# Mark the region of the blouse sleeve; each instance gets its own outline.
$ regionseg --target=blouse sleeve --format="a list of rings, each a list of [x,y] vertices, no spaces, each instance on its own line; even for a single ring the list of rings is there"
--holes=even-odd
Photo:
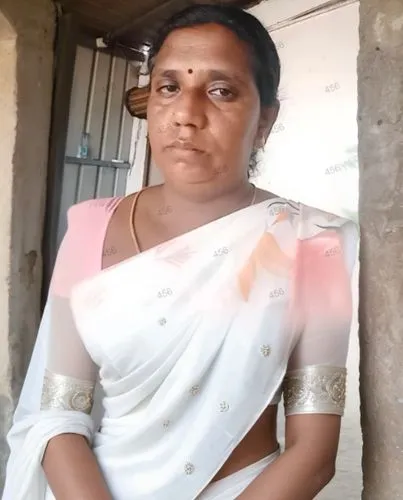
[[[60,247],[51,283],[47,306],[47,310],[49,325],[49,338],[46,355],[46,360],[41,399],[41,411],[50,409],[79,411],[90,414],[92,408],[94,391],[97,374],[97,368],[88,353],[77,330],[70,305],[70,293],[73,286],[85,274],[84,265],[80,248],[83,243],[79,225],[74,224],[74,207],[69,214],[69,227]]]
[[[300,327],[300,336],[290,358],[284,382],[285,415],[319,413],[343,415],[345,404],[346,374],[346,364],[352,315],[352,300],[351,277],[357,252],[358,234],[356,225],[352,222],[302,205],[300,216],[300,221],[295,282],[296,297],[295,304],[295,311]]]

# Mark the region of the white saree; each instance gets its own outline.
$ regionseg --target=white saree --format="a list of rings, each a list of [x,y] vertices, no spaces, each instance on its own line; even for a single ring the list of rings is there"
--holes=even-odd
[[[114,500],[157,500],[234,499],[272,460],[264,461],[209,486],[211,480],[269,404],[275,404],[282,389],[287,413],[343,413],[345,389],[345,370],[351,315],[350,274],[356,254],[357,230],[354,223],[278,197],[230,214],[105,270],[100,269],[104,233],[117,200],[85,202],[69,210],[69,228],[59,252],[48,302],[9,438],[11,452],[3,500],[41,500],[53,498],[40,464],[49,439],[62,433],[77,433],[88,437]],[[98,379],[103,390],[93,394]]]

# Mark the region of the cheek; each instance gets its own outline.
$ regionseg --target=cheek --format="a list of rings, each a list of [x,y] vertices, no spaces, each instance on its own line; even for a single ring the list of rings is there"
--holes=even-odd
[[[249,154],[251,148],[253,147],[258,127],[258,117],[254,113],[246,112],[240,112],[238,113],[231,113],[231,116],[227,116],[223,119],[218,120],[212,127],[215,136],[218,143],[222,145],[225,149],[231,148],[234,156],[241,154]]]
[[[151,143],[152,143],[155,138],[156,142],[157,140],[156,145],[158,145],[158,138],[168,133],[172,129],[172,124],[167,112],[163,108],[156,106],[149,106],[147,111],[148,133]]]

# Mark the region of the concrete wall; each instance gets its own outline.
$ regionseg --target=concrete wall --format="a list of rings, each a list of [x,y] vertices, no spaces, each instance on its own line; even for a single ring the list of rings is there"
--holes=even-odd
[[[5,452],[4,434],[7,427],[12,409],[11,400],[9,350],[8,340],[9,310],[9,271],[10,253],[9,249],[11,228],[11,200],[12,168],[15,140],[15,131],[17,123],[16,86],[15,76],[17,63],[16,50],[16,38],[14,30],[5,17],[0,14],[0,116],[9,118],[0,120],[0,156],[2,164],[0,180],[0,235],[8,242],[4,245],[0,239],[0,468],[4,464]]]
[[[363,500],[403,500],[403,277],[403,2],[399,0],[360,0],[360,52],[358,60],[358,108],[360,187],[361,253],[360,308],[362,424],[364,439],[364,456],[363,460],[364,486]]]
[[[0,188],[0,493],[3,485],[4,466],[8,452],[5,437],[25,374],[38,324],[42,270],[41,265],[41,250],[46,180],[46,172],[52,91],[53,49],[55,14],[51,0],[2,0],[0,7],[0,151],[1,165]]]

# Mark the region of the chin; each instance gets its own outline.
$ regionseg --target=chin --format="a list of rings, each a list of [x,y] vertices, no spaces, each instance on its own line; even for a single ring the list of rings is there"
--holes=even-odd
[[[175,166],[164,169],[163,170],[165,178],[169,179],[176,184],[191,184],[210,183],[218,180],[221,174],[211,168],[211,165],[208,166],[204,165],[200,165],[193,163],[177,162]]]

